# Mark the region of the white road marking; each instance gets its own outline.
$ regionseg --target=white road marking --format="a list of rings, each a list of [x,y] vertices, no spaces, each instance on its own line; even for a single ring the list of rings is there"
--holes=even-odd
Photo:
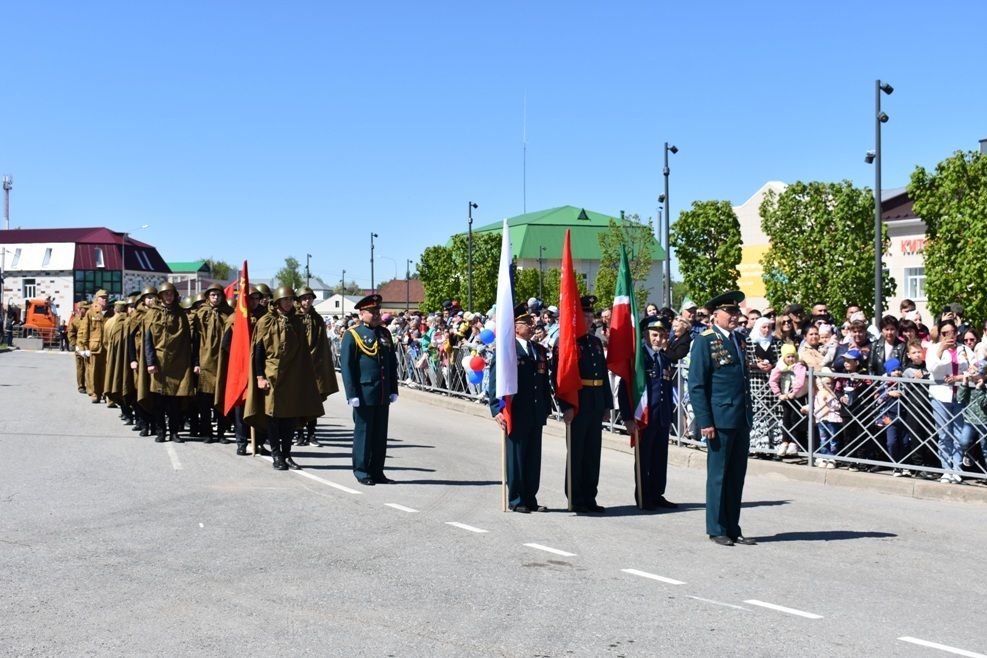
[[[410,513],[416,513],[419,511],[399,504],[391,503],[385,503],[385,505],[394,509],[405,512]]]
[[[174,447],[170,442],[166,446],[166,450],[168,454],[172,464],[174,470],[182,470],[182,466],[177,453]]]
[[[535,543],[527,543],[523,545],[529,547],[540,550],[561,556],[568,557],[575,557],[576,554],[564,551],[539,544]]]
[[[930,648],[941,650],[946,652],[971,658],[987,658],[984,654],[974,652],[949,646],[908,636],[898,637],[898,640]]]
[[[325,485],[351,494],[360,495],[364,493],[337,483],[325,479],[302,470],[297,471],[291,471],[293,474],[317,481]],[[270,456],[258,455],[260,458],[273,463],[273,458]]]
[[[694,596],[689,595],[688,597],[696,600],[712,604],[726,607],[734,609],[746,611],[750,611],[748,608],[714,600],[700,597]]]
[[[448,525],[472,532],[477,533],[486,533],[490,531],[483,529],[457,522],[444,522]]]
[[[682,585],[686,584],[685,582],[642,571],[635,569],[621,569],[622,572],[646,578],[673,585]]]
[[[803,617],[810,619],[820,619],[824,618],[820,615],[782,606],[766,602],[750,599],[752,600],[745,600],[744,603],[762,607],[785,613]]]
[[[199,525],[200,528],[204,528],[204,524],[200,522]]]

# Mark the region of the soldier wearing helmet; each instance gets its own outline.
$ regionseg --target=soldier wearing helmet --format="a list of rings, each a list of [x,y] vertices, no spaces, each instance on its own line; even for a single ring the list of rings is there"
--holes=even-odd
[[[273,294],[271,310],[257,321],[252,339],[251,374],[244,414],[245,422],[255,426],[265,426],[270,440],[274,470],[301,469],[291,456],[292,438],[295,428],[325,413],[315,383],[315,376],[300,317],[294,312],[295,292],[291,287],[282,286]]]
[[[304,287],[298,291],[298,313],[305,331],[306,344],[312,359],[315,376],[316,387],[323,401],[339,389],[325,322],[312,306],[316,296],[312,288]],[[310,419],[303,430],[299,427],[296,445],[301,446],[311,445],[320,446],[315,437],[316,419]]]
[[[215,404],[221,345],[227,322],[233,311],[227,302],[222,285],[215,283],[208,287],[203,294],[205,303],[191,316],[194,339],[193,343],[198,351],[197,359],[198,363],[194,370],[198,378],[196,398],[196,408],[198,419],[198,434],[204,438],[204,443],[212,443],[217,440],[224,444],[229,443],[224,434],[230,426],[229,419],[217,410],[217,431],[214,437],[212,429],[212,415]]]
[[[165,442],[166,421],[169,439],[177,443],[184,443],[178,433],[182,423],[182,406],[185,399],[193,396],[193,359],[191,328],[187,316],[178,303],[178,292],[172,282],[165,282],[158,288],[158,295],[161,305],[144,324],[143,349],[147,372],[151,375],[150,391],[153,395],[157,429],[156,442]]]

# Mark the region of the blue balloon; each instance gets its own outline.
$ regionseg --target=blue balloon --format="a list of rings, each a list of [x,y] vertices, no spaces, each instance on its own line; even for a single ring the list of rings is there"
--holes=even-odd
[[[470,384],[478,385],[482,383],[483,379],[483,371],[468,371],[468,380]]]
[[[480,340],[486,345],[489,345],[495,341],[495,336],[494,332],[488,329],[483,329],[479,335]]]

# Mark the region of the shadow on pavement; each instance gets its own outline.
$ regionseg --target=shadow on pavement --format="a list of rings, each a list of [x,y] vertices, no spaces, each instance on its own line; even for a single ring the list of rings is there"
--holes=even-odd
[[[874,538],[890,538],[899,536],[893,533],[869,531],[834,530],[836,531],[816,531],[780,533],[772,536],[762,537],[756,537],[757,542],[762,543],[792,541],[827,541]]]
[[[417,484],[432,485],[455,486],[499,486],[503,483],[499,481],[473,480],[453,480],[431,479],[419,479],[415,480],[401,480],[398,484]],[[396,470],[400,470],[390,467],[386,467],[385,471]]]

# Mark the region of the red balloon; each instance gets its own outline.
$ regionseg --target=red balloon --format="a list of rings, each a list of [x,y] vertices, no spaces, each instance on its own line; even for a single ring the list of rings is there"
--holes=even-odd
[[[470,363],[470,368],[474,371],[482,371],[486,365],[485,360],[481,357],[476,355],[471,358]]]

